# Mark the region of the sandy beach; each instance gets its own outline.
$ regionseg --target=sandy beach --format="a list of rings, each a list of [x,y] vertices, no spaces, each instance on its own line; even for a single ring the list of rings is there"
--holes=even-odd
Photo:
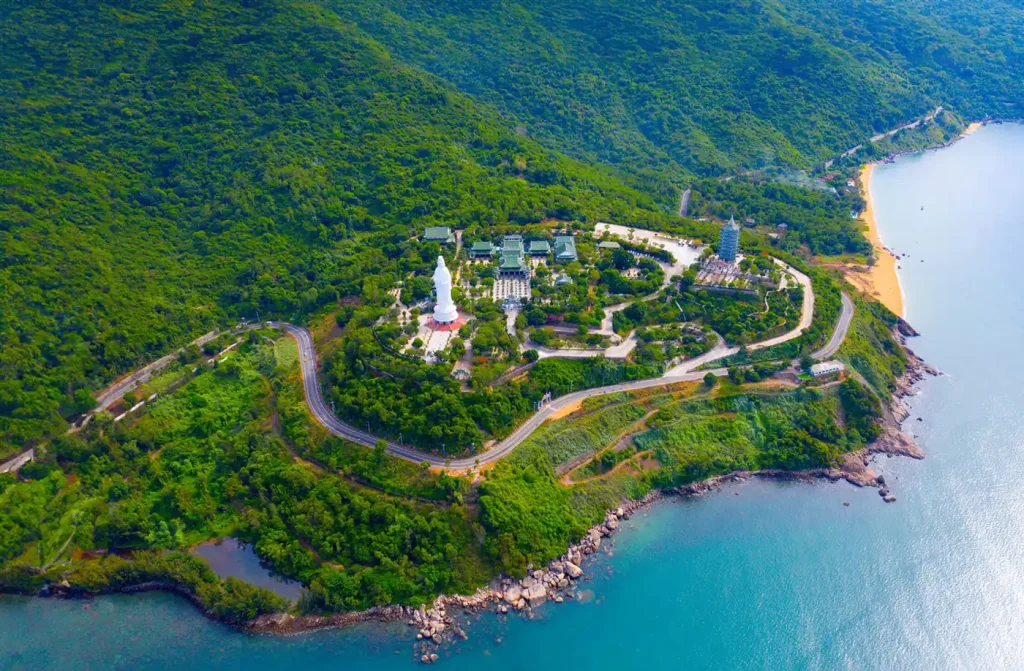
[[[866,235],[875,250],[876,264],[869,268],[848,269],[846,276],[850,281],[865,293],[876,298],[897,315],[904,316],[903,297],[896,269],[896,259],[885,247],[880,238],[874,214],[870,193],[870,182],[875,165],[869,164],[862,167],[861,178],[861,186],[867,206],[861,216],[862,221],[867,225]]]
[[[870,192],[871,179],[876,164],[869,164],[862,167],[860,184],[867,206],[860,218],[867,226],[866,235],[875,250],[876,264],[870,268],[859,266],[846,266],[846,278],[865,293],[878,299],[897,315],[905,318],[902,291],[896,269],[896,259],[885,247],[879,235],[874,213]],[[982,122],[972,122],[962,132],[960,139],[969,136],[984,126]]]

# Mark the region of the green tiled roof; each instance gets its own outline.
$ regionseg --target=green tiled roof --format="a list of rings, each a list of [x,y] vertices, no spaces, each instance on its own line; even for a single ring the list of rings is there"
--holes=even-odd
[[[424,234],[424,239],[430,241],[449,242],[452,238],[452,233],[450,227],[427,227]]]
[[[547,241],[543,240],[531,241],[529,244],[529,254],[548,254],[551,250],[551,246]]]
[[[557,236],[555,239],[554,250],[556,260],[565,261],[577,260],[577,256],[574,239],[570,236]]]
[[[504,251],[501,256],[500,270],[504,271],[515,272],[525,270],[526,266],[520,253],[513,251]]]
[[[518,237],[513,238],[511,237],[507,237],[503,240],[502,247],[503,251],[523,251],[523,246],[522,239]]]

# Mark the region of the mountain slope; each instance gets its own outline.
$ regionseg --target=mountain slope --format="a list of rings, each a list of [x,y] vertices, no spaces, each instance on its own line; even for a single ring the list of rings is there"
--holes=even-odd
[[[1024,32],[1024,6],[1019,2],[999,0],[972,0],[968,2],[945,0],[901,0],[897,2],[874,0],[781,0],[788,18],[812,30],[839,48],[847,51],[860,61],[901,72],[909,84],[940,103],[953,107],[969,117],[978,118],[986,115],[1016,117],[1024,115],[1024,87],[1019,77],[1024,64],[1024,45],[1019,38]]]
[[[350,294],[374,293],[407,239],[428,224],[534,222],[553,215],[564,218],[658,216],[653,201],[607,174],[557,156],[516,135],[493,113],[433,78],[394,61],[384,49],[318,6],[277,0],[237,3],[206,2],[36,2],[0,10],[0,211],[0,293],[0,456],[63,427],[66,418],[91,406],[90,391],[228,318],[273,314],[292,317]]]
[[[932,19],[925,14],[932,3],[815,0],[809,3],[768,0],[664,0],[655,4],[613,0],[517,0],[513,2],[390,0],[324,0],[403,58],[445,78],[464,90],[496,105],[533,135],[566,152],[619,165],[634,172],[688,170],[705,175],[771,165],[804,167],[826,160],[873,135],[942,105],[962,105],[972,113],[993,112],[993,101],[1010,97],[1019,104],[1024,98],[1014,83],[1020,65],[1016,57],[993,58],[1002,46],[1019,51],[1007,30],[996,36],[999,12],[982,13],[973,32],[953,30],[973,8]],[[962,81],[972,71],[978,75],[973,83]],[[904,48],[903,27],[913,43]],[[1014,18],[1022,14],[1005,6]]]

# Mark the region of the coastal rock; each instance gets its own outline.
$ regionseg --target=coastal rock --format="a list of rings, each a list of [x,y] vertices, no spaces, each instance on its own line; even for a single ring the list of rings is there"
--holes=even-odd
[[[887,503],[891,503],[896,501],[897,500],[896,496],[891,494],[887,494],[887,495],[883,497],[883,501]]]
[[[528,600],[530,606],[533,607],[538,605],[547,599],[547,590],[544,584],[538,582],[531,586],[523,596]]]
[[[923,451],[912,439],[895,427],[887,426],[879,437],[869,448],[871,452],[880,453],[895,456],[905,456],[917,459],[922,459],[926,456]]]
[[[852,484],[862,487],[869,487],[875,485],[878,477],[867,465],[867,453],[863,451],[844,455],[839,469],[845,479]]]
[[[611,531],[615,531],[619,525],[618,517],[614,514],[610,514],[606,517],[605,524],[606,528]]]
[[[570,578],[575,579],[580,578],[583,574],[583,570],[578,566],[574,563],[568,561],[565,565],[565,569],[566,573]]]
[[[505,592],[503,596],[504,599],[511,604],[517,604],[521,598],[522,592],[521,586],[517,584],[512,584]]]
[[[916,337],[920,335],[910,324],[903,319],[899,317],[895,327],[899,334],[905,337]]]

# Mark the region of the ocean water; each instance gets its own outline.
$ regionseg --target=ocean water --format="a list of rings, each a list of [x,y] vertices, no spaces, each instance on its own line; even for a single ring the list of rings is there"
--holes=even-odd
[[[1024,188],[1024,126],[987,127],[952,148],[905,158],[877,170],[872,186],[880,230],[888,246],[911,257],[900,261],[909,321],[923,334],[911,346],[948,375],[923,383],[907,426],[928,454],[926,460],[883,459],[877,463],[899,501],[884,505],[874,490],[859,490],[847,484],[740,483],[698,500],[663,502],[634,518],[615,539],[613,553],[587,565],[593,597],[586,603],[548,604],[531,622],[482,614],[468,630],[471,639],[445,652],[440,663],[446,669],[684,668],[1005,669],[1024,667],[1024,387],[1024,336]],[[154,594],[71,602],[0,597],[0,668],[136,669],[199,668],[409,669],[415,664],[408,630],[401,626],[373,626],[287,638],[252,637],[207,621],[181,598]]]

